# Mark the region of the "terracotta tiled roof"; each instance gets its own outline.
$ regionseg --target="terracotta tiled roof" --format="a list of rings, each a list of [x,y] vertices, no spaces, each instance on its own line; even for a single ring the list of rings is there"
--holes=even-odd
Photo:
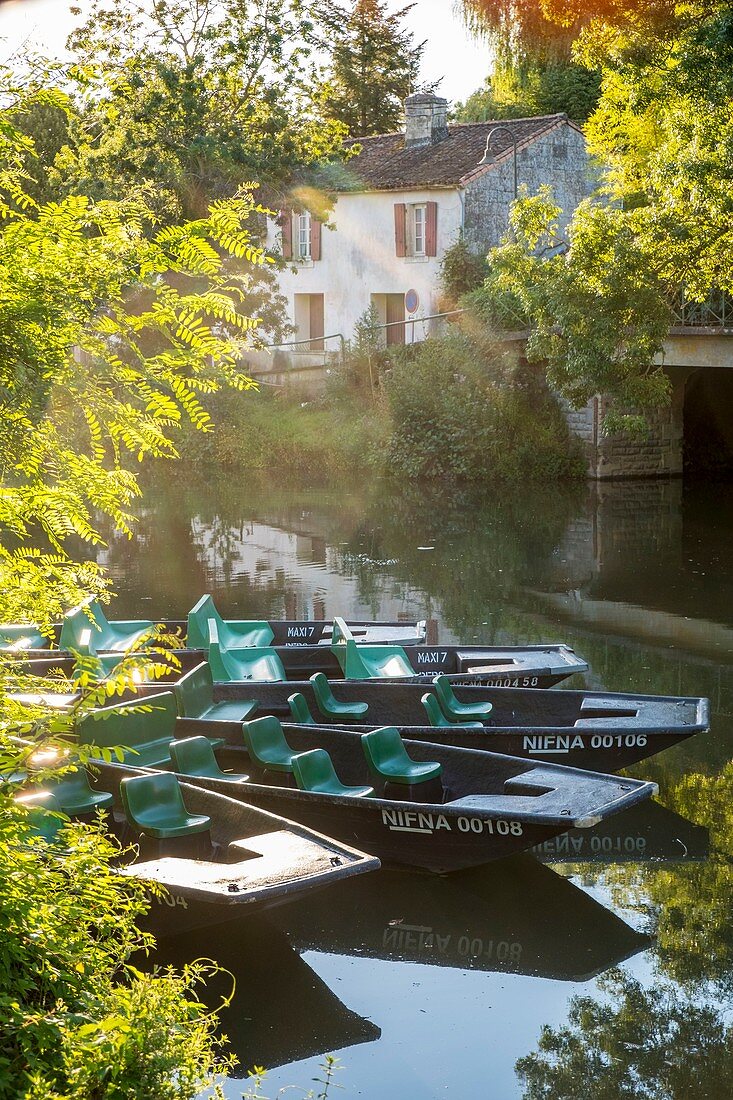
[[[508,128],[516,137],[518,147],[528,144],[550,129],[563,125],[572,125],[563,114],[529,118],[449,125],[447,138],[435,144],[405,149],[403,132],[357,139],[352,142],[361,145],[361,152],[350,159],[342,169],[343,177],[338,181],[337,190],[400,190],[412,188],[458,186],[478,174],[491,170],[492,165],[481,165],[488,135],[494,127]],[[492,141],[491,152],[500,163],[512,150],[512,141],[505,128],[497,132]]]

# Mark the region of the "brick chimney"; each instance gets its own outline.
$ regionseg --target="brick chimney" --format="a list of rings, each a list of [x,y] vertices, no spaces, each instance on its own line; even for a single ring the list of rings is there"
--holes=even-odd
[[[448,101],[432,93],[422,92],[413,94],[407,97],[404,104],[405,114],[405,148],[411,148],[435,144],[448,137],[447,120]]]

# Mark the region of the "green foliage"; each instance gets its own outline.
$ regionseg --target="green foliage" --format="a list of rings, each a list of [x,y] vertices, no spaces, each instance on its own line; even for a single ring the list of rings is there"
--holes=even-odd
[[[135,0],[93,0],[86,23],[70,38],[73,88],[77,105],[69,143],[56,160],[56,185],[81,191],[95,198],[119,198],[139,193],[167,221],[204,216],[211,201],[231,196],[255,178],[273,195],[284,196],[296,172],[331,158],[340,159],[343,127],[323,117],[320,109],[321,85],[318,55],[340,23],[340,10],[329,0],[306,4],[298,0],[164,0],[144,8]]]
[[[594,394],[602,393],[614,398],[614,406],[606,420],[606,429],[639,428],[639,414],[669,400],[669,382],[661,368],[652,364],[660,350],[670,317],[665,281],[651,265],[643,237],[644,211],[627,212],[617,207],[604,207],[587,200],[579,206],[568,231],[568,248],[559,249],[559,209],[553,203],[546,187],[538,196],[521,198],[511,213],[512,237],[489,255],[489,278],[469,300],[481,317],[496,326],[516,328],[521,317],[529,328],[526,356],[531,362],[546,363],[549,384],[578,408],[583,406]]]
[[[351,9],[335,37],[325,103],[329,116],[343,124],[351,136],[365,136],[395,131],[402,123],[404,98],[415,91],[424,43],[414,45],[412,35],[402,27],[403,19],[415,4],[410,4],[391,12],[384,0],[349,0]]]
[[[456,104],[454,115],[457,122],[477,122],[508,118],[520,118],[564,112],[574,122],[584,123],[596,108],[600,92],[600,73],[567,59],[539,60],[517,62],[510,59],[502,64],[496,64],[492,74],[483,85],[469,96],[464,103]]]
[[[62,845],[50,851],[46,842],[33,836],[27,813],[6,796],[0,796],[0,926],[4,948],[0,956],[0,1096],[9,1100],[86,1100],[90,1097],[147,1100],[190,1097],[228,1064],[215,1055],[214,1023],[192,994],[203,968],[191,967],[178,976],[171,972],[146,975],[130,966],[130,956],[150,942],[136,927],[148,904],[142,884],[114,872],[121,851],[101,825],[66,825]]]
[[[390,358],[384,343],[384,330],[379,328],[380,322],[377,308],[372,303],[355,322],[353,338],[345,349],[342,357],[331,364],[327,392],[330,398],[350,402],[366,396],[376,399],[380,390],[384,373]]]
[[[250,227],[263,212],[246,190],[233,200],[213,202],[205,215],[185,225],[160,227],[153,212],[139,196],[117,201],[73,194],[42,204],[29,177],[37,153],[28,122],[42,109],[67,111],[66,98],[53,90],[22,89],[7,71],[0,74],[5,109],[0,120],[0,552],[0,621],[36,621],[44,630],[90,593],[105,594],[108,582],[95,561],[76,561],[70,545],[101,546],[103,523],[129,535],[139,488],[134,468],[147,458],[176,456],[174,434],[184,422],[203,433],[212,427],[204,402],[224,384],[242,392],[254,385],[238,366],[242,355],[255,339],[258,322],[244,308],[252,276],[267,260]],[[204,971],[143,975],[129,966],[131,954],[150,943],[136,928],[149,903],[145,887],[117,874],[120,848],[101,826],[67,825],[53,848],[33,833],[27,810],[12,799],[19,780],[33,784],[87,763],[91,749],[69,748],[76,714],[133,685],[133,673],[155,676],[169,668],[165,639],[156,636],[145,658],[129,657],[111,679],[98,686],[99,663],[87,658],[77,684],[84,697],[70,712],[57,712],[13,698],[9,691],[49,690],[11,664],[0,669],[0,1006],[0,1097],[27,1100],[133,1100],[191,1097],[228,1064],[217,1055],[213,1021],[194,997],[194,986]]]
[[[453,308],[462,296],[478,288],[486,279],[488,272],[486,258],[470,251],[462,232],[457,241],[446,250],[441,261],[441,288],[448,308]]]
[[[713,1005],[691,1001],[681,996],[674,986],[664,983],[647,988],[615,969],[599,982],[609,1000],[597,1000],[590,996],[575,997],[571,1002],[569,1024],[559,1028],[543,1027],[538,1052],[518,1060],[517,1069],[527,1100],[581,1100],[591,1096],[596,1100],[684,1100],[692,1096],[728,1096],[733,1088],[733,1030]]]
[[[560,410],[536,373],[508,362],[484,334],[455,326],[441,339],[431,339],[408,350],[396,361],[385,385],[394,424],[387,469],[396,476],[415,478],[446,478],[457,480],[558,478],[580,476],[582,469]]]
[[[618,404],[608,427],[638,426],[649,408],[668,400],[668,387],[654,364],[670,314],[667,303],[683,290],[689,300],[699,302],[733,286],[733,265],[727,239],[733,204],[729,185],[733,128],[730,8],[725,2],[645,5],[634,0],[582,2],[578,0],[465,0],[468,5],[507,49],[528,53],[535,49],[564,50],[572,40],[575,61],[602,73],[601,97],[586,129],[590,150],[604,167],[603,195],[608,206],[583,204],[575,215],[568,234],[570,249],[565,258],[531,255],[532,243],[547,245],[554,218],[546,209],[542,226],[526,231],[538,211],[519,211],[514,217],[521,244],[500,250],[496,258],[500,284],[517,294],[536,333],[532,355],[548,354],[552,383],[576,403],[594,390],[611,392]]]
[[[352,471],[363,472],[366,466],[378,473],[384,461],[384,451],[389,435],[389,423],[379,402],[366,409],[348,398],[315,398],[294,390],[273,393],[265,388],[256,397],[232,395],[211,405],[216,424],[212,434],[187,433],[181,448],[183,459],[233,470],[248,471],[275,469],[296,477],[319,480]]]

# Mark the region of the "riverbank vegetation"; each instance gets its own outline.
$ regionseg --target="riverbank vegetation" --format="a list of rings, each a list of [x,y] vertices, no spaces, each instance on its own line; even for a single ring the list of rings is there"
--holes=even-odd
[[[543,372],[508,354],[474,313],[419,344],[385,347],[373,308],[360,317],[353,341],[327,370],[325,386],[273,386],[265,382],[260,393],[214,399],[215,431],[204,436],[188,431],[181,449],[185,459],[251,470],[276,468],[293,476],[322,477],[369,470],[371,475],[397,479],[461,482],[564,480],[585,477],[585,467],[580,446],[571,436],[558,401],[545,382]],[[475,267],[468,272],[459,257],[444,279],[444,292],[453,298],[469,286]]]
[[[525,197],[513,214],[513,238],[490,257],[491,275],[480,296],[488,314],[497,298],[513,297],[532,329],[527,354],[533,361],[548,361],[550,378],[573,403],[580,404],[597,392],[615,399],[607,428],[640,428],[648,411],[670,400],[670,383],[659,364],[665,334],[680,300],[697,303],[733,289],[733,265],[727,243],[732,207],[729,183],[733,124],[731,7],[724,2],[644,5],[630,0],[609,4],[602,0],[532,0],[519,4],[495,0],[463,0],[464,9],[488,31],[499,53],[521,65],[522,57],[569,49],[573,62],[601,75],[600,96],[585,128],[589,150],[602,168],[600,195],[581,204],[563,232],[550,195]]]

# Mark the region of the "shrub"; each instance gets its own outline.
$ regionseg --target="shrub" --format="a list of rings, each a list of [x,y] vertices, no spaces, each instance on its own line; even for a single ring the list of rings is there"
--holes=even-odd
[[[413,478],[450,478],[455,480],[564,478],[582,476],[584,469],[577,444],[572,441],[562,413],[537,369],[512,363],[483,332],[473,332],[466,326],[454,326],[445,336],[405,350],[395,363],[386,385],[394,426],[389,451],[389,469],[393,474]]]

